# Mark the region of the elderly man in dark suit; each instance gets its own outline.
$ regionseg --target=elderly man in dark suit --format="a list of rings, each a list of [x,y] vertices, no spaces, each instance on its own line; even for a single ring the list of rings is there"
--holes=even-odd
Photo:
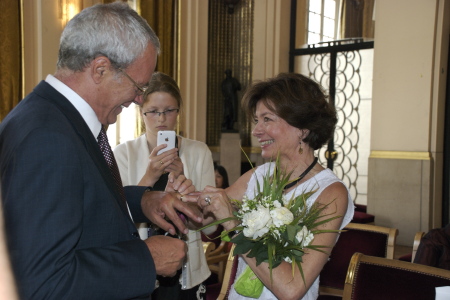
[[[121,299],[148,298],[155,286],[156,275],[171,276],[181,267],[187,248],[183,240],[162,236],[154,236],[144,241],[140,239],[133,222],[152,222],[174,234],[176,228],[165,220],[166,216],[182,231],[188,231],[178,215],[177,211],[196,221],[201,221],[201,217],[179,200],[180,196],[195,190],[192,183],[181,175],[177,178],[171,177],[165,192],[151,191],[151,187],[120,187],[120,177],[114,177],[114,157],[101,151],[110,152],[110,147],[100,146],[103,126],[116,122],[117,114],[133,102],[140,103],[141,95],[155,68],[159,47],[159,40],[145,21],[124,3],[98,5],[85,9],[69,22],[62,34],[56,73],[40,83],[0,124],[0,168],[2,194],[8,245],[21,299]]]

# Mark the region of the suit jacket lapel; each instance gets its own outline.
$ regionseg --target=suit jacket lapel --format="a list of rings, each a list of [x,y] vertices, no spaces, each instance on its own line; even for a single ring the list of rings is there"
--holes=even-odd
[[[126,206],[124,202],[121,198],[116,186],[114,179],[105,159],[104,158],[97,141],[96,137],[93,136],[91,131],[84,120],[81,115],[71,103],[61,94],[50,85],[43,80],[34,90],[37,94],[50,101],[65,115],[84,144],[86,149],[99,170],[107,186],[113,193],[120,206],[126,215],[129,216],[128,208]]]

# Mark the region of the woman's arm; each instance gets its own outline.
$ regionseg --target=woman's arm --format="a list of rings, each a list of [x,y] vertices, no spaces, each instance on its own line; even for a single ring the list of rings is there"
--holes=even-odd
[[[304,283],[299,270],[296,266],[294,276],[292,278],[292,264],[283,262],[277,267],[272,270],[272,283],[270,279],[270,273],[268,263],[262,263],[257,267],[255,258],[249,258],[245,255],[242,256],[247,263],[268,289],[270,289],[275,296],[280,299],[301,299],[306,293],[320,273],[328,259],[329,255],[315,250],[307,249],[301,264],[305,279],[306,285]],[[332,184],[323,191],[316,201],[324,205],[328,204],[333,200],[335,201],[323,211],[323,214],[329,214],[343,216],[317,227],[318,230],[338,230],[342,222],[342,218],[346,212],[348,203],[348,194],[347,190],[343,184],[338,182]],[[336,241],[338,233],[324,233],[315,235],[312,245],[328,245],[331,247],[323,250],[330,253]]]

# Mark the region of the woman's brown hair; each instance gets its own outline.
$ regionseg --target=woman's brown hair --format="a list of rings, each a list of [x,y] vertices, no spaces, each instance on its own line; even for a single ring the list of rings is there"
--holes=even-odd
[[[303,75],[294,73],[282,73],[277,76],[266,80],[257,82],[250,86],[245,93],[242,100],[242,107],[249,118],[254,119],[257,103],[261,101],[265,106],[292,126],[301,129],[309,129],[309,134],[302,140],[315,150],[321,147],[332,137],[337,120],[336,111],[329,103],[322,87],[317,83],[311,79]]]

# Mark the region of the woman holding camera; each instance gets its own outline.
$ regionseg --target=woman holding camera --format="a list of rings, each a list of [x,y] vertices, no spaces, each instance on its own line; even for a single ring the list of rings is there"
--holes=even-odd
[[[176,175],[183,174],[192,181],[197,189],[202,189],[208,185],[214,186],[214,170],[211,152],[205,143],[177,136],[177,147],[158,155],[159,151],[165,148],[165,144],[157,146],[157,135],[160,130],[175,130],[182,103],[181,93],[175,81],[170,76],[159,72],[153,74],[148,86],[143,95],[143,103],[140,109],[145,126],[145,133],[136,139],[118,145],[113,151],[118,164],[123,185],[135,185],[150,186],[156,189],[164,190],[168,179],[168,173],[172,172]],[[152,299],[197,299],[197,294],[204,293],[205,289],[201,283],[211,275],[204,255],[200,233],[190,229],[187,237],[183,237],[188,245],[188,260],[182,269],[183,275],[178,278],[160,278],[160,287],[152,294]],[[151,228],[146,224],[137,224],[139,233],[142,239],[146,239],[149,234],[165,234]],[[208,231],[215,231],[213,227]]]

